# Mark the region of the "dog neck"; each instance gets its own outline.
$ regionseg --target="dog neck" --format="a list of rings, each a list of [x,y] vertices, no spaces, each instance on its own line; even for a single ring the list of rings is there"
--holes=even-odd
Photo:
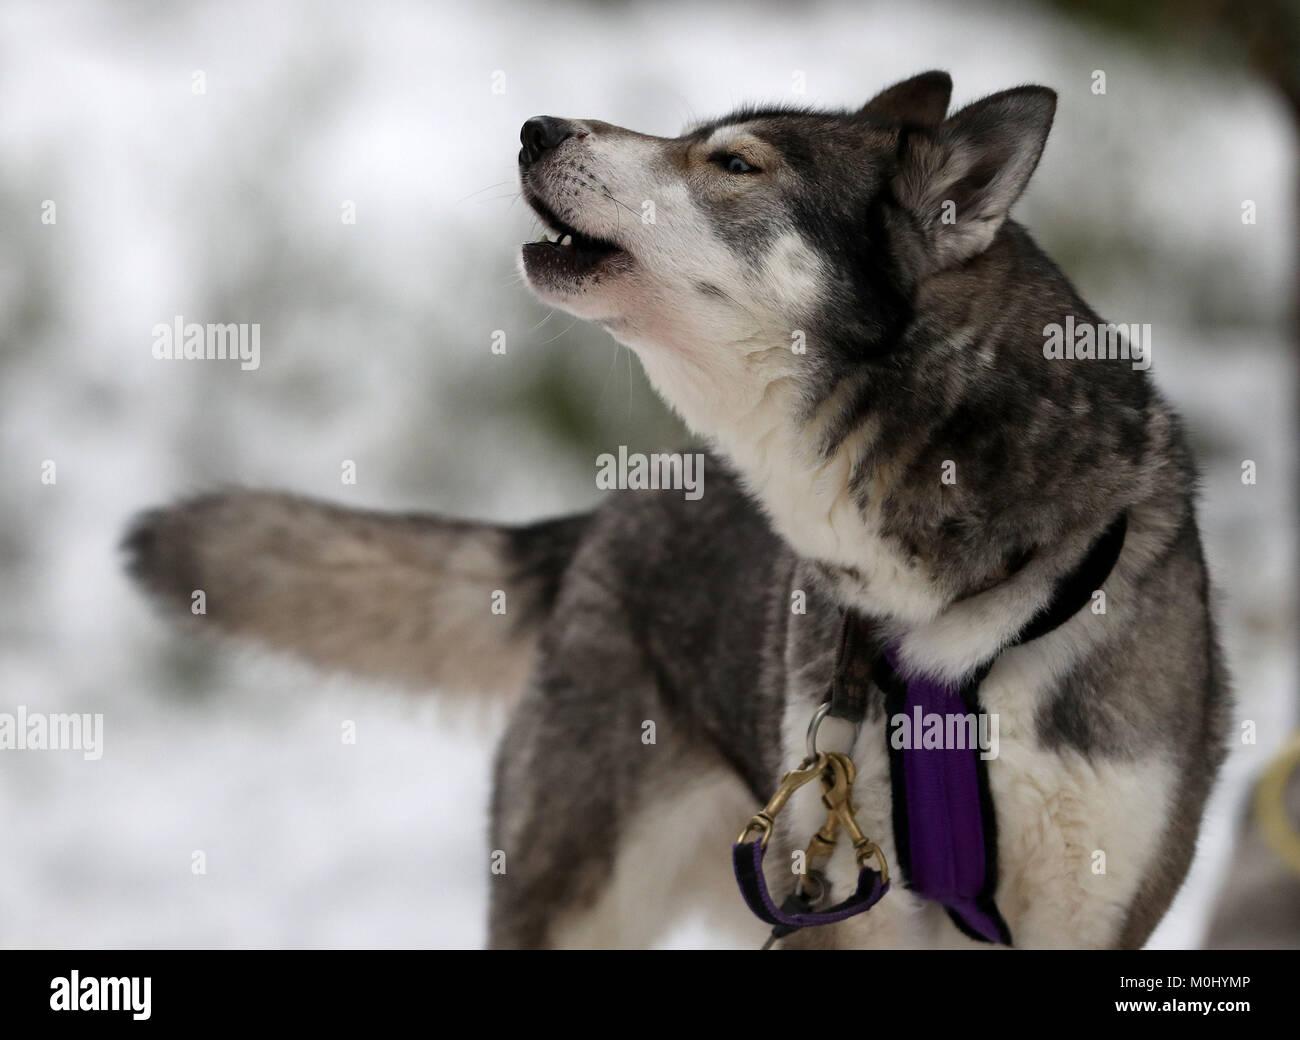
[[[770,341],[753,340],[706,350],[634,345],[654,386],[694,431],[727,458],[767,515],[777,533],[800,555],[834,577],[831,583],[843,604],[873,615],[915,624],[933,620],[949,603],[923,563],[879,531],[879,509],[887,490],[887,466],[873,465],[865,508],[850,484],[858,459],[871,445],[875,430],[870,421],[823,458],[817,451],[820,428],[834,412],[837,394],[852,392],[847,386],[831,395],[815,415],[799,418],[798,358],[792,355],[788,340],[774,338]]]

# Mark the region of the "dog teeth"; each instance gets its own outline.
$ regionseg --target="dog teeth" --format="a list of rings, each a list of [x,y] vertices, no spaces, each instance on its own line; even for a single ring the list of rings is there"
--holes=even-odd
[[[555,232],[544,228],[538,241],[573,249],[574,245],[572,234]]]

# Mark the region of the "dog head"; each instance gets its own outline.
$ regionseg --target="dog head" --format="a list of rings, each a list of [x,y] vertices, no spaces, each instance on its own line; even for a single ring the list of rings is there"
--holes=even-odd
[[[823,384],[845,365],[881,353],[912,316],[911,301],[924,279],[967,261],[989,247],[1038,161],[1054,113],[1055,95],[1044,87],[1019,88],[986,98],[945,119],[952,84],[945,72],[929,72],[891,87],[857,111],[829,112],[783,109],[745,109],[672,138],[652,137],[595,120],[537,117],[523,125],[519,162],[524,196],[548,230],[544,240],[523,246],[521,262],[526,281],[542,300],[602,326],[637,351],[656,386],[696,429],[707,434],[728,401],[740,409],[753,406],[774,380]]]

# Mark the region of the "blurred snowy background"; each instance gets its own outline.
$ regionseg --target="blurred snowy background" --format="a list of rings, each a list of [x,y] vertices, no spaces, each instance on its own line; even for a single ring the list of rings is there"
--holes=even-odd
[[[958,103],[1019,82],[1042,81],[1061,92],[1055,132],[1020,214],[1104,316],[1154,324],[1155,375],[1187,417],[1205,469],[1203,516],[1243,718],[1257,720],[1259,743],[1233,751],[1191,879],[1153,943],[1169,947],[1199,942],[1247,779],[1282,741],[1296,709],[1294,348],[1286,319],[1296,290],[1296,112],[1214,24],[1125,24],[1122,4],[1086,18],[1083,4],[861,3],[732,7],[687,3],[171,3],[6,1],[0,25],[0,709],[105,713],[105,756],[93,763],[72,752],[0,752],[0,946],[476,946],[485,938],[487,782],[499,713],[454,711],[435,699],[321,677],[281,662],[196,644],[164,626],[123,577],[115,544],[135,510],[224,482],[272,486],[359,504],[518,520],[593,505],[595,451],[681,443],[681,432],[648,390],[634,361],[602,334],[536,306],[514,276],[515,248],[537,228],[514,195],[518,126],[532,114],[590,115],[658,134],[750,99],[854,106],[887,83],[934,66],[952,71]],[[151,328],[179,314],[194,322],[260,322],[262,367],[154,360]],[[664,938],[670,946],[720,942],[697,923]],[[357,485],[341,485],[340,460],[357,460]],[[1242,486],[1241,460],[1257,462],[1258,485]],[[340,743],[342,719],[356,720],[358,744]],[[507,331],[507,356],[489,351],[495,329]],[[57,462],[57,485],[40,483],[45,459]],[[193,851],[207,853],[207,875],[191,873]],[[1258,223],[1242,224],[1243,201],[1255,201]],[[57,224],[41,223],[44,201],[57,204]],[[1093,70],[1106,72],[1106,94],[1093,94]]]

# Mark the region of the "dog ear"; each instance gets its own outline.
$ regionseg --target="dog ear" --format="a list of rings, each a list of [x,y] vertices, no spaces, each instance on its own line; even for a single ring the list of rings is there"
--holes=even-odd
[[[923,73],[887,88],[863,106],[860,113],[885,122],[922,127],[936,127],[944,120],[951,95],[952,81],[948,73],[936,70]]]
[[[988,247],[1025,187],[1038,162],[1052,124],[1056,103],[1056,92],[1042,86],[1028,86],[1000,92],[965,107],[933,131],[902,132],[898,169],[893,190],[897,202],[911,212],[930,240],[940,268],[969,259]]]

